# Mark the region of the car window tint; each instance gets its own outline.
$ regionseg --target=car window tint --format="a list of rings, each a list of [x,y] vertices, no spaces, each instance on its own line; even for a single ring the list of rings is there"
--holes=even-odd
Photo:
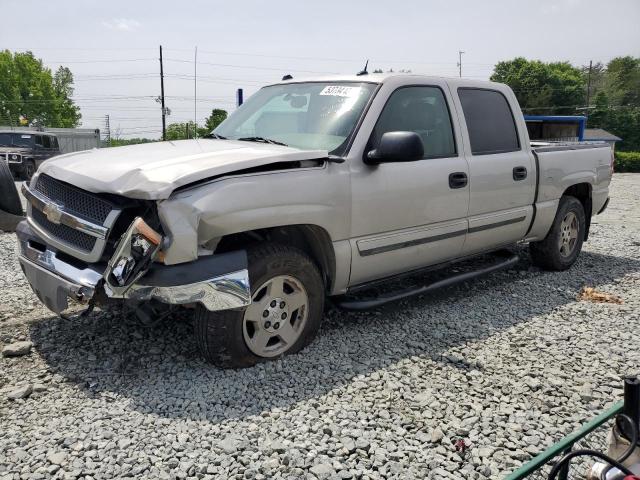
[[[512,112],[507,100],[501,92],[483,89],[459,88],[458,93],[463,110],[471,145],[472,155],[480,155],[502,153],[519,150],[520,148],[516,125]]]
[[[421,86],[401,87],[393,92],[381,113],[372,135],[372,148],[376,148],[383,134],[387,132],[398,131],[409,131],[417,133],[422,140],[426,158],[455,156],[456,150],[451,120],[445,97],[439,87]]]

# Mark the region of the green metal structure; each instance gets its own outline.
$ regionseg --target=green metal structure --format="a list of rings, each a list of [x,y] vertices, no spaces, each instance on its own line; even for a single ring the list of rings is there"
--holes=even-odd
[[[531,480],[535,479],[546,480],[549,472],[553,465],[554,461],[575,448],[592,448],[606,453],[607,447],[607,438],[615,416],[621,413],[623,409],[623,401],[620,401],[593,419],[578,430],[553,445],[511,474],[504,480],[520,480],[524,479]],[[558,475],[558,480],[579,479],[584,479],[590,466],[596,460],[583,457],[572,460]]]

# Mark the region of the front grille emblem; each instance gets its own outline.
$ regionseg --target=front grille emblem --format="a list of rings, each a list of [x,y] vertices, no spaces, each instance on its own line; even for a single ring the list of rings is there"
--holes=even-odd
[[[53,202],[45,205],[43,209],[43,212],[47,219],[51,222],[58,225],[60,224],[63,211],[63,206]]]

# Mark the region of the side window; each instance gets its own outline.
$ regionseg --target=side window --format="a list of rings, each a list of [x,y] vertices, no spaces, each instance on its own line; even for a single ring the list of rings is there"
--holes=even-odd
[[[45,136],[41,137],[43,138],[43,144],[44,148],[49,149],[51,148],[51,142],[50,137],[45,135]]]
[[[59,150],[59,146],[57,137],[52,137],[52,148]]]
[[[470,139],[472,155],[482,155],[518,151],[520,147],[517,130],[512,112],[507,100],[502,93],[492,90],[465,88],[459,88],[458,92],[464,115]]]
[[[376,148],[383,134],[387,132],[398,131],[411,131],[417,133],[421,138],[424,146],[425,158],[449,157],[456,155],[456,150],[451,120],[445,97],[439,87],[417,86],[402,87],[393,92],[380,115],[372,135],[372,147]]]
[[[43,137],[40,135],[36,135],[35,140],[35,144],[36,148],[43,148]]]

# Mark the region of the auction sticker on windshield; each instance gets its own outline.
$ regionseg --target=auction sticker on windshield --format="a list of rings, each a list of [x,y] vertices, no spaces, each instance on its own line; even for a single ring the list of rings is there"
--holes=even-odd
[[[335,86],[326,86],[318,95],[324,95],[345,97],[349,97],[358,96],[358,95],[362,87],[344,86],[337,85]]]

